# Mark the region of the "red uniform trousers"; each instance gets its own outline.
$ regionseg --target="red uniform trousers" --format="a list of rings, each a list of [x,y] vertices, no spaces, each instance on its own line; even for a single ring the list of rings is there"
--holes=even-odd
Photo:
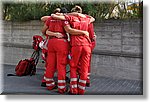
[[[43,54],[42,56],[45,62],[45,68],[44,75],[42,81],[42,83],[47,81],[44,79],[44,77],[46,72],[47,62],[47,50],[43,49],[45,50],[42,50],[42,54]],[[45,53],[43,53],[43,52],[44,52]]]
[[[91,72],[90,74],[91,70],[91,63],[92,53],[91,53],[90,58],[90,60],[88,70],[87,83],[91,84],[90,83],[90,76]],[[91,44],[91,52],[93,51],[95,47],[96,43],[94,40]]]
[[[73,94],[84,94],[85,90],[86,83],[88,71],[89,64],[90,58],[91,50],[90,46],[72,46],[71,51],[71,57],[72,57],[70,61],[70,79],[71,77],[70,86],[70,92]],[[79,81],[78,78],[78,70],[80,70],[81,73],[79,75]],[[81,63],[81,67],[79,69],[78,65],[80,63]]]
[[[92,52],[90,55],[90,58],[88,70],[87,79],[86,83],[90,84],[90,76],[91,72],[90,74],[91,70],[91,64]],[[94,40],[91,44],[90,49],[91,47],[91,52],[94,50],[96,43]],[[81,63],[79,61],[78,68],[78,72],[79,74],[83,72],[80,71],[81,65]]]
[[[58,73],[57,72],[58,79],[58,90],[60,93],[64,93],[66,90],[66,80],[65,82],[66,74],[66,66],[68,62],[68,58],[67,58],[69,50],[69,45],[67,40],[65,39],[64,39],[53,38],[49,40],[48,45],[48,53],[47,60],[46,71],[44,79],[46,80],[46,85],[49,90],[51,90],[56,86],[54,80],[53,81],[54,74],[56,71],[57,69]]]
[[[46,73],[46,67],[47,63],[45,61],[45,69],[44,74],[42,79],[42,83],[45,83],[47,81],[45,79],[47,78],[44,78]]]

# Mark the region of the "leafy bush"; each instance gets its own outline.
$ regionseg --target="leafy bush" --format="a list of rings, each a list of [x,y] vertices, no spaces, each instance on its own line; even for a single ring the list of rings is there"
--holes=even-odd
[[[96,3],[84,3],[86,2],[76,3],[72,2],[66,3],[52,3],[48,2],[50,3],[3,3],[3,18],[4,20],[19,21],[37,20],[40,20],[41,17],[45,15],[50,15],[55,8],[60,7],[65,7],[70,11],[73,6],[78,5],[82,7],[83,9],[83,13],[89,14],[97,19],[107,19],[114,18],[110,15],[112,15],[112,10],[113,12],[114,7],[118,6],[119,7],[120,2],[116,3],[102,3],[104,2]],[[143,16],[142,9],[143,11],[143,7],[142,3],[139,4],[141,5],[137,7],[135,4],[133,9],[133,13],[128,13],[126,9],[118,9],[120,10],[120,12],[118,16],[118,18],[122,19],[127,18],[139,18]],[[136,11],[134,8],[137,8]]]

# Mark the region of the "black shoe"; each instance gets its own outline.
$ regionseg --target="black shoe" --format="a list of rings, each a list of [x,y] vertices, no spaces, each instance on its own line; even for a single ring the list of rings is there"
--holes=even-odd
[[[71,95],[79,95],[77,94],[71,93],[69,90],[68,94]]]
[[[58,88],[57,84],[53,89],[57,89]]]
[[[41,85],[42,87],[46,87],[46,82],[42,82]]]
[[[90,83],[86,83],[86,87],[90,87]]]
[[[66,83],[70,83],[70,78],[66,76]]]

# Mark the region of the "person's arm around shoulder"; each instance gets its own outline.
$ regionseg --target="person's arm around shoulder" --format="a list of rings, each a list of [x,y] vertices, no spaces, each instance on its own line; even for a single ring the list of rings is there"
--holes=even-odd
[[[90,19],[90,23],[93,23],[95,20],[95,18],[89,15],[85,14],[86,17]]]
[[[43,22],[47,22],[45,21],[51,16],[43,16],[42,18],[41,16],[41,21]]]
[[[79,16],[84,18],[87,17],[83,14],[75,12],[72,12],[67,14],[70,15],[78,17]]]
[[[91,16],[90,17],[90,23],[93,23],[95,20],[95,18]]]
[[[51,17],[55,19],[62,20],[66,20],[65,16],[63,15],[61,15],[51,14]]]
[[[46,35],[53,36],[59,38],[63,38],[64,37],[61,33],[57,32],[52,32],[48,30],[46,31]]]
[[[43,27],[42,29],[43,30],[41,30],[43,35],[46,35],[46,31],[48,28],[48,27],[45,23]]]
[[[79,30],[71,28],[70,25],[66,25],[64,28],[66,32],[72,35],[84,35],[89,36],[89,33],[86,31]]]

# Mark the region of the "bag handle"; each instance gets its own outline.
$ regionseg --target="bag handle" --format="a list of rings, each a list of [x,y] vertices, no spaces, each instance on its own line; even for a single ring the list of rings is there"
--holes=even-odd
[[[36,55],[35,61],[35,65],[37,65],[37,62],[38,64],[40,54],[39,51],[38,51]]]
[[[39,60],[39,58],[40,52],[38,51],[34,51],[31,56],[31,59],[32,57],[35,61],[35,64],[36,66]]]
[[[7,74],[7,76],[18,76],[15,74]]]

